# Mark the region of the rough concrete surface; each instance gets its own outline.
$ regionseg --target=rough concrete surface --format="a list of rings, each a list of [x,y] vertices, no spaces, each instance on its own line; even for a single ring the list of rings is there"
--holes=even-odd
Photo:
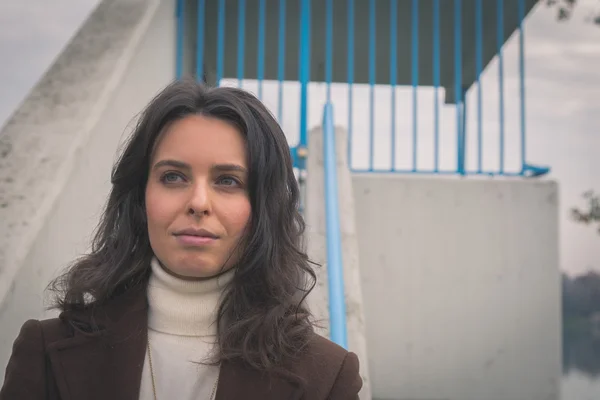
[[[89,247],[89,241],[110,188],[110,172],[119,147],[139,113],[155,94],[174,79],[175,39],[174,0],[104,0],[96,9],[5,127],[0,136],[2,155],[0,162],[0,196],[3,206],[0,210],[0,336],[0,372],[4,369],[20,327],[28,319],[49,317],[44,308],[47,304],[44,290],[49,281]],[[5,377],[0,373],[0,386]]]
[[[353,176],[353,185],[357,227],[372,389],[375,398],[397,399],[497,400],[558,400],[561,374],[561,297],[558,249],[558,187],[555,182],[529,179],[449,178],[387,174],[358,174]]]
[[[23,260],[27,254],[64,184],[80,150],[119,82],[133,53],[132,42],[138,42],[147,22],[147,11],[156,6],[156,1],[138,0],[106,0],[101,2],[44,76],[9,120],[0,134],[0,305],[4,299]]]

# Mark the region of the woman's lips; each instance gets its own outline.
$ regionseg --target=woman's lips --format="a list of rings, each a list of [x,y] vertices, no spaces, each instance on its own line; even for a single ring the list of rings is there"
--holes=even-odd
[[[206,246],[214,243],[218,239],[211,237],[205,236],[187,235],[177,235],[176,240],[181,244],[187,246],[193,246],[197,247],[202,246]]]

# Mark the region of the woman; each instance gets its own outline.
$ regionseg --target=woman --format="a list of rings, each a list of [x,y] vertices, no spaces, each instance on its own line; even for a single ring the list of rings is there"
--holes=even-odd
[[[244,91],[231,88],[208,89],[190,80],[172,83],[148,105],[112,173],[112,189],[90,253],[75,262],[69,270],[49,287],[56,293],[56,306],[62,311],[58,319],[26,321],[14,344],[0,400],[55,399],[214,399],[218,400],[357,399],[361,384],[357,357],[314,333],[304,300],[314,285],[315,275],[300,244],[305,224],[298,210],[299,192],[291,164],[289,148],[281,128],[260,101]]]

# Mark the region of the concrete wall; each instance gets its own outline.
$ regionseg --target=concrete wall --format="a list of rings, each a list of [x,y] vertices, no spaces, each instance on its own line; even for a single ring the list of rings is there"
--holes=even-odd
[[[348,339],[348,349],[358,355],[360,362],[360,370],[363,381],[363,388],[360,393],[361,400],[371,400],[371,386],[369,374],[369,359],[367,350],[363,298],[360,279],[357,232],[354,220],[354,206],[351,174],[347,166],[347,138],[345,129],[336,128],[336,139],[339,205],[341,224],[340,228],[342,239],[342,254],[344,273]],[[309,131],[309,152],[307,164],[306,211],[308,250],[309,257],[320,265],[316,270],[318,277],[317,286],[308,299],[311,310],[322,328],[317,331],[324,336],[329,338],[329,324],[326,235],[325,220],[325,211],[323,153],[323,131],[318,127]]]
[[[370,174],[353,176],[355,208],[366,322],[373,397],[378,399],[517,400],[554,400],[558,399],[561,356],[560,278],[558,264],[558,187],[552,182],[517,180],[415,178]]]
[[[4,370],[16,335],[25,319],[43,317],[43,289],[53,277],[86,249],[110,187],[110,173],[119,145],[129,132],[134,118],[158,91],[174,79],[175,40],[174,0],[105,0],[98,7],[0,134],[0,235],[0,371]],[[4,374],[0,374],[1,385]]]

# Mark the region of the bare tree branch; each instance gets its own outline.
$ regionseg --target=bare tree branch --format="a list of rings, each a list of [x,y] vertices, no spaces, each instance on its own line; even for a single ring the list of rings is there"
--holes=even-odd
[[[557,16],[556,17],[559,22],[567,21],[571,18],[573,11],[578,4],[578,0],[540,0],[540,2],[544,2],[547,7],[556,9]],[[600,11],[597,10],[590,15],[586,19],[586,21],[596,25],[600,26]]]
[[[600,234],[600,195],[591,190],[586,192],[581,196],[587,201],[587,205],[584,209],[576,208],[571,208],[571,215],[574,220],[579,223],[582,223],[587,225],[592,224],[598,224],[598,231]]]

